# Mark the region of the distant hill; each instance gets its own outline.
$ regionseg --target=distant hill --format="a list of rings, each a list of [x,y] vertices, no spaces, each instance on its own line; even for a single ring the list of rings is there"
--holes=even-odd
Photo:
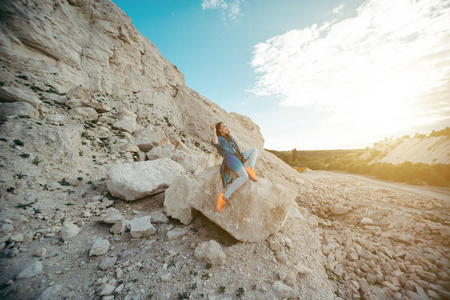
[[[386,140],[373,144],[375,145],[360,157],[370,163],[378,162],[385,163],[390,163],[397,165],[408,161],[412,163],[437,164],[450,164],[450,126],[440,131],[434,131],[427,136],[423,134],[417,134],[413,137],[407,136],[393,140]]]
[[[393,140],[389,139],[376,143],[371,148],[347,150],[330,150],[302,151],[294,149],[290,151],[279,151],[269,150],[298,171],[302,172],[308,168],[314,170],[344,171],[351,173],[371,175],[381,179],[385,179],[413,184],[425,184],[446,187],[450,187],[450,128],[448,127],[440,131],[433,131],[430,135],[417,134],[413,137],[407,136]]]

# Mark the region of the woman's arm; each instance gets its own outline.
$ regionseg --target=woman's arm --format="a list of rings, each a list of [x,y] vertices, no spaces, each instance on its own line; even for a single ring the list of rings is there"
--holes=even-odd
[[[215,124],[213,124],[212,126],[211,124],[211,128],[213,131],[213,138],[212,140],[214,145],[218,145],[219,142],[218,141],[217,132],[216,134]]]

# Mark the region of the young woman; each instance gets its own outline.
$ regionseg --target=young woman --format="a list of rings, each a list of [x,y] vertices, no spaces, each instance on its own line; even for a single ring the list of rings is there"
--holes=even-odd
[[[223,157],[223,161],[220,170],[224,189],[228,183],[232,183],[225,194],[221,193],[219,194],[216,207],[218,212],[220,212],[222,207],[228,200],[232,193],[247,181],[249,177],[254,181],[258,181],[257,177],[256,177],[254,168],[258,152],[256,148],[252,148],[247,150],[242,154],[237,144],[231,136],[227,126],[223,121],[210,126],[213,132],[212,145],[215,146],[219,153]],[[233,180],[229,173],[229,169],[233,171],[239,176],[233,183]],[[245,168],[244,165],[246,161],[249,161],[249,167]]]

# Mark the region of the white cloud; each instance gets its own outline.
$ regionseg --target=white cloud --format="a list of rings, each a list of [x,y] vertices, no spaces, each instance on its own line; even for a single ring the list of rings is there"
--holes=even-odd
[[[342,14],[342,11],[345,5],[343,4],[340,5],[332,10],[333,14],[339,15]]]
[[[256,84],[251,91],[256,95],[280,95],[282,106],[315,106],[330,108],[334,111],[334,116],[324,121],[333,127],[338,128],[343,132],[357,127],[368,134],[379,135],[402,131],[411,127],[432,122],[438,119],[437,115],[425,111],[421,96],[427,94],[429,101],[442,101],[442,97],[430,98],[428,92],[449,84],[450,72],[450,6],[446,0],[417,1],[413,0],[368,0],[359,8],[355,17],[326,23],[288,32],[265,41],[254,46],[251,64],[258,76]],[[447,98],[447,107],[450,106],[450,100]],[[430,102],[430,109],[435,106]]]
[[[241,0],[226,1],[224,0],[203,0],[202,4],[201,5],[204,11],[205,10],[209,9],[213,10],[217,9],[218,10],[222,13],[222,18],[224,19],[228,18],[232,20],[236,20],[238,17],[242,15],[240,6],[241,4]]]

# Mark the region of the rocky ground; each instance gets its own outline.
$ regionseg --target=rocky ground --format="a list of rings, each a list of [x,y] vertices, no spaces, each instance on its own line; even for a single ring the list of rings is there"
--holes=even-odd
[[[317,218],[318,224],[316,231],[321,237],[322,251],[327,260],[326,265],[330,280],[335,281],[336,294],[346,299],[450,299],[450,250],[450,197],[448,191],[442,189],[440,194],[430,193],[441,197],[428,197],[423,195],[424,188],[415,191],[411,186],[409,192],[403,191],[409,187],[402,185],[395,189],[395,184],[387,184],[383,182],[328,172],[313,172],[305,175],[305,187],[297,199],[298,205],[304,207]]]
[[[450,298],[449,257],[449,215],[448,200],[427,197],[400,190],[396,191],[352,177],[326,172],[310,172],[303,175],[303,184],[299,185],[298,208],[291,210],[286,224],[281,231],[262,243],[241,243],[199,213],[191,224],[186,226],[164,214],[164,193],[131,202],[120,200],[111,196],[101,178],[91,177],[64,182],[44,183],[35,178],[16,175],[14,181],[15,191],[2,193],[6,203],[16,204],[3,207],[1,214],[1,254],[0,296],[5,299],[213,299],[303,299],[302,290],[316,289],[320,300],[338,297],[345,299],[446,299]],[[321,267],[311,257],[318,254],[310,252],[313,248],[321,249],[330,284],[334,285],[335,295],[320,294],[320,287],[305,279]],[[117,220],[125,220],[124,225],[142,217],[149,217],[155,229],[112,229]],[[3,180],[4,187],[9,181]]]

